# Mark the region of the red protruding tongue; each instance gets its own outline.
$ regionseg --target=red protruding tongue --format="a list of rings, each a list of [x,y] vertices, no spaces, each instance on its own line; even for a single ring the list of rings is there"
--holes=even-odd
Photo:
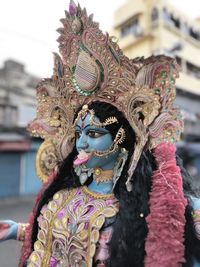
[[[78,155],[76,159],[74,160],[73,164],[76,166],[86,163],[89,159],[90,158],[90,154],[86,153],[85,151],[81,150]]]

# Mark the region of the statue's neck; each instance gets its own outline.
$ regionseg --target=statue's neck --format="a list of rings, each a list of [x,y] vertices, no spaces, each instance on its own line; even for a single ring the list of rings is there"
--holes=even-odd
[[[108,194],[112,193],[113,183],[113,170],[111,169],[103,169],[96,167],[93,171],[93,182],[89,185],[89,189],[94,192],[102,194]]]
[[[112,193],[113,183],[112,181],[109,181],[97,183],[95,179],[94,179],[90,185],[88,186],[89,190],[91,190],[93,192],[101,194],[108,194]]]

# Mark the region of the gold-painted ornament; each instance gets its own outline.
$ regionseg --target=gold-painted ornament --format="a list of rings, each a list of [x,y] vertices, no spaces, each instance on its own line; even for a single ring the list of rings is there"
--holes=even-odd
[[[45,182],[49,179],[48,178],[55,169],[58,163],[58,157],[56,149],[52,142],[49,140],[45,140],[39,148],[37,153],[36,156],[36,170],[37,176],[42,180],[40,181]]]
[[[34,250],[31,254],[28,260],[28,267],[33,265],[36,267],[45,266],[49,266],[51,258],[52,257],[57,260],[57,265],[62,266],[83,266],[92,267],[93,263],[93,258],[95,254],[98,240],[100,239],[101,229],[106,219],[116,215],[118,211],[118,203],[113,194],[108,195],[96,194],[92,192],[90,195],[88,188],[84,187],[69,190],[62,190],[55,194],[62,195],[63,201],[55,211],[50,208],[55,205],[55,199],[57,199],[57,195],[56,195],[42,211],[40,217],[43,222],[37,236],[37,240],[34,245]],[[44,216],[47,212],[51,213],[51,220],[47,221],[46,216]],[[67,223],[63,223],[62,216],[69,219]],[[49,230],[45,232],[45,223],[49,224]],[[109,199],[109,208],[108,206],[107,199]],[[81,204],[81,209],[78,208]]]
[[[176,93],[175,84],[175,79],[178,77],[179,67],[174,59],[163,55],[145,58],[128,59],[123,53],[114,39],[100,30],[98,23],[93,21],[92,16],[88,16],[86,10],[74,4],[73,14],[66,11],[66,17],[61,20],[63,26],[57,31],[61,34],[58,39],[60,52],[60,55],[54,53],[54,71],[52,77],[49,79],[42,80],[37,89],[37,97],[38,101],[37,110],[37,117],[28,127],[31,133],[35,136],[40,136],[46,140],[50,140],[55,146],[56,152],[57,166],[71,152],[74,145],[74,116],[81,107],[89,104],[95,101],[107,102],[114,106],[123,113],[135,133],[136,137],[128,171],[127,188],[130,192],[132,188],[132,176],[142,153],[143,149],[153,149],[159,144],[164,141],[173,143],[179,140],[183,127],[183,120],[178,109],[174,108],[174,101]],[[101,127],[116,122],[114,117],[110,118],[108,113],[108,119],[102,124],[95,124]],[[111,151],[115,151],[121,142],[119,137],[117,145],[113,145]],[[118,133],[123,136],[122,130]],[[97,123],[94,119],[93,123]],[[103,155],[99,152],[99,156]]]
[[[113,175],[113,170],[102,170],[102,169],[98,167],[96,168],[95,168],[93,172],[93,176],[97,184],[104,182],[112,181]]]

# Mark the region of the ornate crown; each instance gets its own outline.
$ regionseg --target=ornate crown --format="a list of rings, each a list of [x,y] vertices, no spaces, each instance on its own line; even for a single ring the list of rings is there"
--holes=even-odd
[[[134,171],[143,149],[152,149],[163,141],[172,142],[178,141],[183,127],[183,123],[179,111],[173,105],[176,93],[175,90],[175,80],[178,75],[179,68],[174,59],[164,56],[152,56],[146,59],[142,58],[128,59],[122,52],[114,39],[107,34],[103,34],[99,27],[98,23],[93,22],[93,15],[88,16],[86,10],[70,2],[69,12],[65,11],[65,18],[61,20],[63,27],[58,29],[60,36],[58,39],[60,52],[61,56],[54,54],[54,71],[51,78],[42,80],[37,87],[37,96],[38,102],[36,119],[32,121],[28,128],[31,133],[35,136],[39,136],[45,139],[38,152],[37,159],[37,165],[38,175],[44,180],[52,171],[69,153],[74,145],[74,131],[73,127],[74,114],[81,106],[98,100],[110,103],[118,108],[124,115],[132,127],[136,135],[136,141],[128,172],[129,176],[127,183],[128,190],[131,189],[130,179]]]

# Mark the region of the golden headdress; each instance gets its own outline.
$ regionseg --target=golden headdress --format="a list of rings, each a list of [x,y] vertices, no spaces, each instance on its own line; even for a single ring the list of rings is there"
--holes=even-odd
[[[97,100],[110,103],[118,108],[124,115],[132,127],[136,135],[136,141],[128,172],[127,189],[131,191],[131,178],[143,149],[153,149],[164,140],[168,142],[174,142],[178,140],[183,127],[183,123],[179,111],[173,105],[175,97],[175,79],[178,75],[179,68],[174,59],[164,56],[153,56],[146,59],[141,58],[129,59],[124,55],[117,44],[114,39],[100,30],[98,23],[93,22],[93,15],[88,16],[86,10],[71,2],[69,8],[69,12],[65,11],[65,18],[61,20],[63,27],[58,29],[60,36],[58,39],[60,52],[60,56],[54,53],[54,71],[51,78],[42,80],[37,87],[37,98],[38,102],[36,119],[31,122],[28,128],[31,133],[35,136],[39,136],[45,139],[38,152],[37,157],[37,167],[38,175],[44,180],[52,171],[70,152],[74,145],[74,136],[73,121],[75,112],[83,105]]]

